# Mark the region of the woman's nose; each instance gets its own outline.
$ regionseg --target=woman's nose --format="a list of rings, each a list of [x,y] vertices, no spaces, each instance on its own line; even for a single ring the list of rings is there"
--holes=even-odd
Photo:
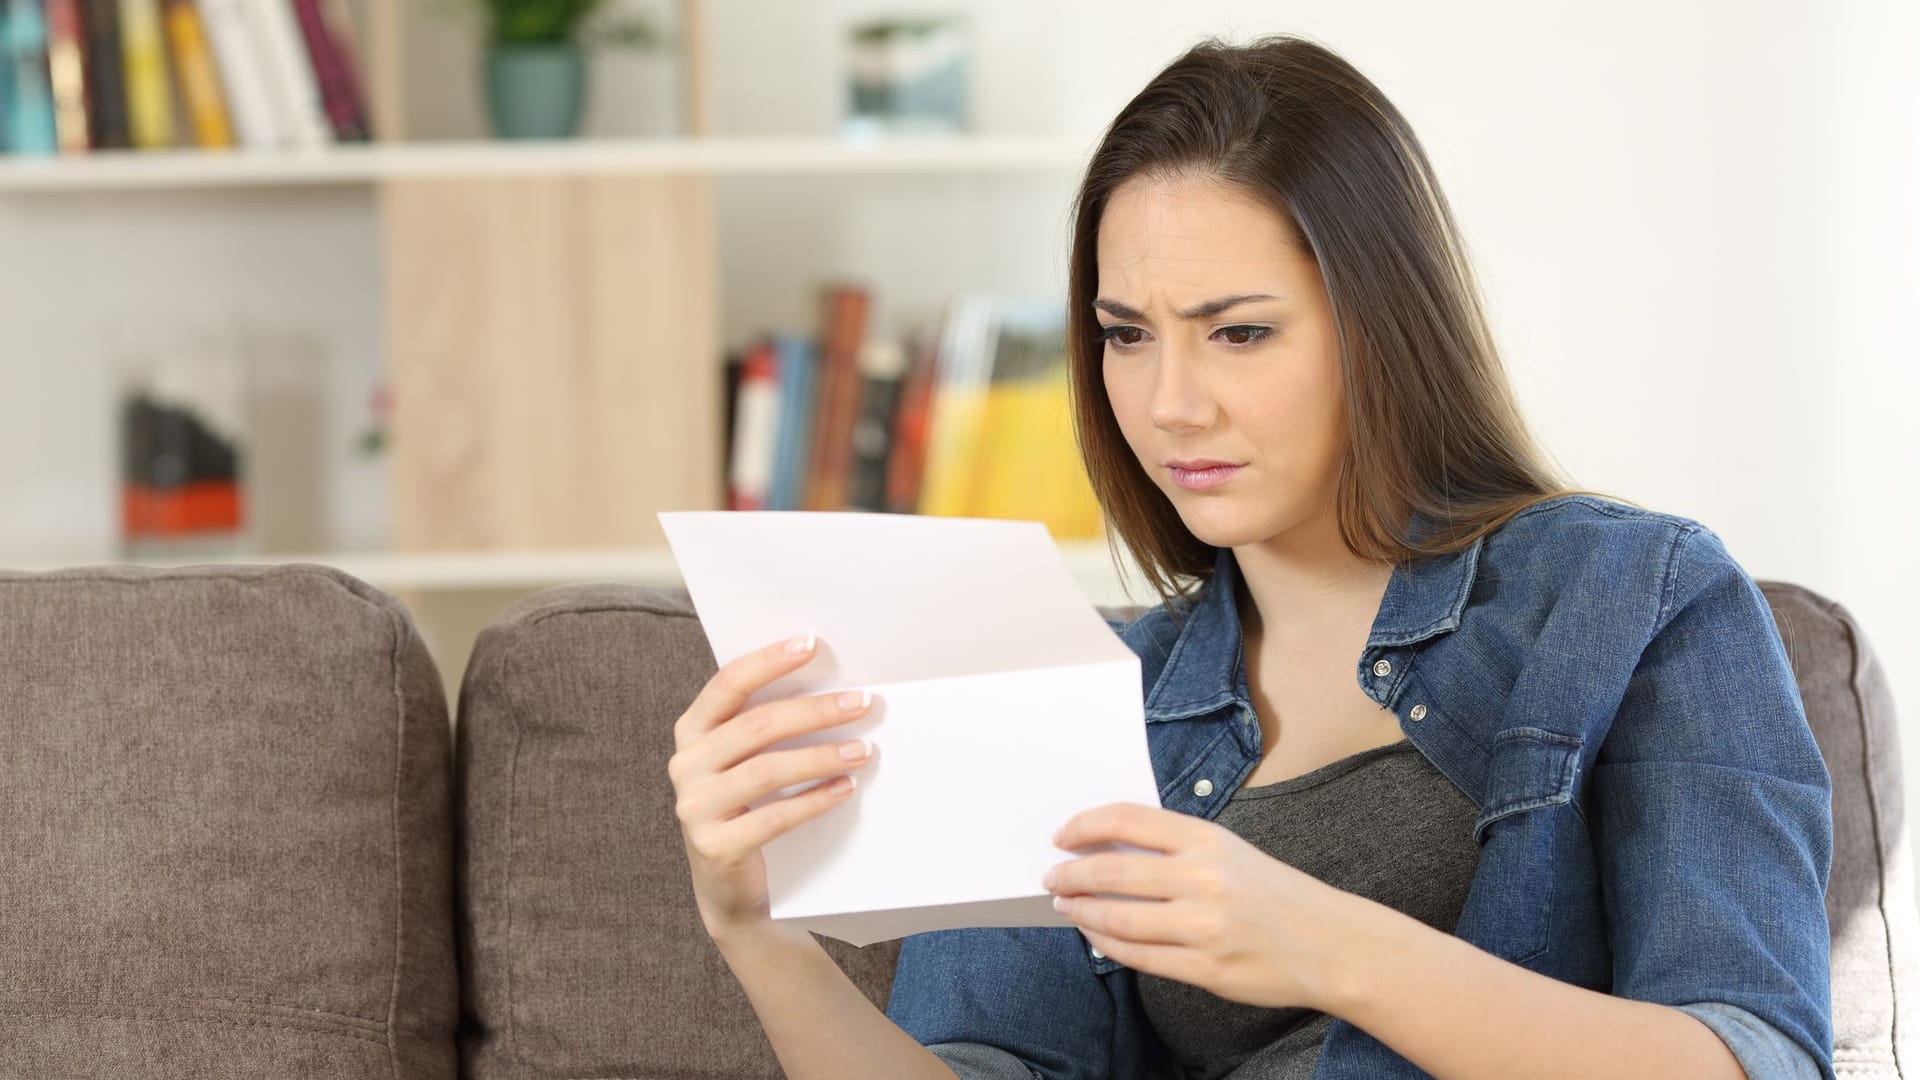
[[[1170,345],[1161,349],[1149,410],[1150,418],[1156,427],[1170,431],[1204,429],[1212,423],[1218,408],[1198,371],[1196,360],[1191,351],[1178,345]]]

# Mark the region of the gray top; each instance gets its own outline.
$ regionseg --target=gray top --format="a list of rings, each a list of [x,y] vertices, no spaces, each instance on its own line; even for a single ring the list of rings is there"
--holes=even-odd
[[[1455,928],[1480,853],[1471,835],[1476,807],[1406,739],[1361,752],[1291,779],[1237,791],[1215,820],[1265,852],[1337,888],[1372,899],[1450,933]],[[1305,1080],[1312,1074],[1331,1017],[1302,1008],[1269,1009],[1231,1002],[1189,984],[1140,973],[1137,985],[1147,1017],[1193,1080]]]

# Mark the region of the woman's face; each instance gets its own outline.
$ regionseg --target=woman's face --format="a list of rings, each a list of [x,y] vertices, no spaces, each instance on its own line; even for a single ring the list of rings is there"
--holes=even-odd
[[[1286,218],[1238,188],[1208,177],[1136,178],[1122,184],[1109,199],[1097,233],[1097,317],[1104,334],[1103,380],[1120,428],[1139,463],[1171,500],[1187,527],[1205,544],[1231,547],[1254,544],[1330,514],[1347,419],[1332,311],[1317,264],[1296,242]],[[1216,463],[1228,468],[1180,468]]]

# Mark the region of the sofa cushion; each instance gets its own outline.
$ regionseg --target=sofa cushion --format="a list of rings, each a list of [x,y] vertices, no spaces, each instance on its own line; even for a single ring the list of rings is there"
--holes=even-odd
[[[699,922],[667,772],[675,721],[717,667],[684,591],[607,585],[554,589],[515,604],[479,636],[463,682],[456,739],[458,801],[464,826],[460,880],[464,1007],[463,1058],[471,1078],[628,1077],[648,1080],[777,1078],[782,1075],[750,1006]],[[829,940],[827,950],[878,1006],[885,1003],[898,946],[892,942],[858,950]]]
[[[83,1079],[139,1077],[452,1078],[458,982],[451,933],[450,749],[445,703],[435,668],[399,604],[362,583],[321,567],[156,569],[106,568],[0,576],[0,867],[0,1075]]]
[[[1827,898],[1831,945],[1835,1069],[1840,1077],[1891,1080],[1920,1068],[1920,1042],[1914,1034],[1920,1013],[1920,908],[1916,904],[1906,820],[1897,721],[1885,673],[1853,617],[1841,606],[1797,585],[1765,580],[1758,583],[1768,600],[1800,688],[1806,714],[1827,765],[1833,787],[1834,854]]]

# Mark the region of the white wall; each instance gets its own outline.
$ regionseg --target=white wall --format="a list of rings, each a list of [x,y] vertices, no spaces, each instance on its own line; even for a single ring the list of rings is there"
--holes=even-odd
[[[306,367],[325,413],[315,430],[298,433],[309,445],[288,449],[322,458],[317,468],[296,467],[282,479],[323,478],[319,490],[258,492],[255,498],[299,499],[324,535],[305,541],[343,548],[383,546],[386,536],[384,475],[354,452],[354,439],[371,418],[370,398],[380,373],[377,264],[370,195],[364,190],[329,189],[300,192],[145,193],[125,196],[31,195],[0,199],[0,564],[89,563],[117,557],[116,372],[120,365],[183,350],[251,343],[259,374],[281,379]],[[254,432],[255,439],[285,436],[289,432]]]

